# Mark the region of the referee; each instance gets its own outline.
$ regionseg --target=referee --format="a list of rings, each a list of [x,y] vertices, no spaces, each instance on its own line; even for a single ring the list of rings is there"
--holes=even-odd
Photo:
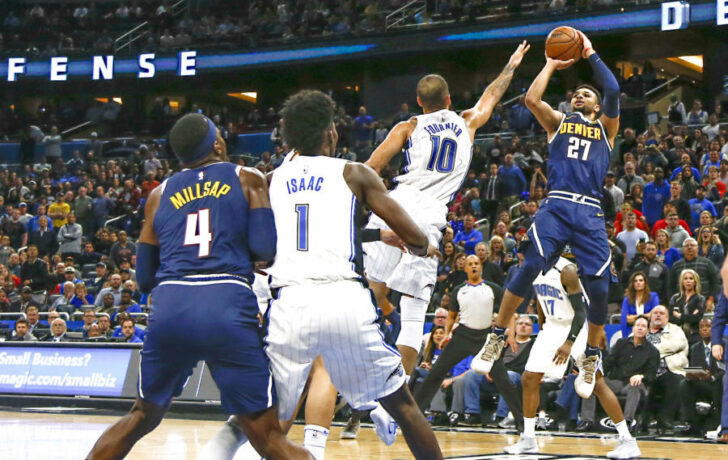
[[[446,337],[441,345],[443,349],[425,380],[415,393],[415,399],[421,410],[426,410],[450,369],[463,359],[479,352],[491,330],[494,312],[498,309],[503,293],[502,288],[493,283],[483,280],[481,262],[476,255],[467,256],[465,269],[468,279],[454,290],[451,299],[446,327]],[[516,387],[511,383],[501,357],[494,365],[490,374],[499,392],[504,398],[518,424],[522,423],[522,404]],[[452,331],[458,312],[460,316],[459,326]]]

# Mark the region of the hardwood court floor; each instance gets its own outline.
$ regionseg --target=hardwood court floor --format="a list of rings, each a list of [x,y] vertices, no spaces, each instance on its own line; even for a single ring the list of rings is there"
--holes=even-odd
[[[90,415],[7,412],[0,411],[0,459],[26,460],[82,459],[104,429],[118,417]],[[157,429],[137,444],[129,456],[129,460],[195,459],[196,454],[219,427],[221,422],[200,420],[166,419]],[[326,459],[403,459],[411,457],[401,434],[393,446],[387,447],[378,440],[371,428],[362,427],[357,441],[340,441],[338,437],[342,427],[334,426],[326,450]],[[496,433],[440,431],[436,433],[445,457],[480,458],[518,458],[501,454],[503,446],[515,442],[517,436]],[[520,458],[567,458],[603,456],[617,444],[613,436],[591,438],[544,435],[538,437],[542,453],[556,456],[521,456]],[[640,442],[643,457],[681,459],[728,459],[728,446],[702,442],[686,442],[645,440]],[[290,435],[292,440],[301,443],[303,426],[295,425]]]

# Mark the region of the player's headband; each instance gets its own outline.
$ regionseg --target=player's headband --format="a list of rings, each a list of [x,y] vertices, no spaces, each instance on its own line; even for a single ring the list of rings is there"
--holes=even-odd
[[[214,147],[214,144],[217,138],[217,129],[215,125],[208,117],[204,117],[208,125],[208,131],[205,137],[202,139],[189,158],[179,158],[185,164],[193,164],[207,157],[212,151]]]

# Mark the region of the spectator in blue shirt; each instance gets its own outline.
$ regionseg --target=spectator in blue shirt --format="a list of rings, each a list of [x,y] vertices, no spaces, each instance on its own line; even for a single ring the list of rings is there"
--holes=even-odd
[[[524,102],[525,96],[521,96],[517,103],[512,106],[509,112],[509,124],[512,130],[521,133],[533,130],[535,119],[532,113],[526,106]]]
[[[46,211],[46,207],[43,205],[39,205],[36,211],[36,215],[29,220],[26,225],[26,229],[29,235],[35,231],[39,230],[39,225],[38,221],[41,216],[47,216]],[[52,219],[48,218],[47,221],[48,224],[47,229],[53,231],[53,226]]]
[[[713,203],[706,199],[705,200],[706,188],[702,185],[698,185],[696,192],[696,198],[690,199],[689,204],[691,211],[691,228],[698,228],[700,225],[700,214],[704,211],[709,211],[713,217],[717,217],[717,213]]]
[[[636,271],[631,275],[622,305],[621,318],[621,326],[622,336],[626,337],[630,334],[632,326],[638,317],[648,313],[656,306],[660,304],[660,300],[656,292],[651,292],[644,273],[640,271]]]
[[[144,343],[135,333],[135,329],[136,327],[132,319],[127,319],[122,321],[121,328],[121,333],[127,343]]]
[[[359,109],[359,116],[354,119],[355,139],[357,146],[367,147],[371,145],[373,138],[373,131],[376,124],[372,116],[368,115],[366,107],[362,106]]]
[[[502,191],[506,201],[505,205],[509,206],[516,203],[519,199],[521,194],[526,190],[527,182],[523,173],[519,167],[514,162],[513,155],[509,153],[505,155],[503,165],[499,167],[498,173],[498,177],[501,181],[502,187]]]
[[[682,172],[683,168],[688,168],[692,170],[692,175],[696,182],[701,182],[701,175],[698,169],[686,163],[679,167],[674,169],[672,174],[670,178],[670,181],[676,180],[678,174]]]
[[[115,207],[115,203],[106,196],[103,186],[96,187],[96,196],[92,201],[92,210],[94,227],[89,233],[94,233],[97,229],[103,228],[106,221]]]
[[[663,217],[662,212],[664,205],[670,201],[670,185],[664,179],[664,173],[663,168],[659,167],[654,169],[654,181],[647,184],[644,189],[643,194],[643,200],[642,211],[650,227],[652,227],[657,221]]]
[[[464,217],[464,226],[463,230],[457,233],[454,239],[454,243],[464,248],[465,253],[469,255],[475,255],[475,247],[478,243],[483,241],[483,236],[481,232],[474,228],[475,220],[473,214],[469,214]]]

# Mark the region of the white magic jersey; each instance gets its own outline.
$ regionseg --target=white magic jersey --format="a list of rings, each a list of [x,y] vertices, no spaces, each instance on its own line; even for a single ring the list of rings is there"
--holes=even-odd
[[[439,111],[417,116],[417,124],[406,144],[404,152],[406,163],[403,174],[394,178],[398,183],[409,185],[427,194],[443,204],[452,200],[462,184],[468,171],[472,155],[472,144],[465,120],[453,111],[444,109]]]
[[[342,175],[347,160],[320,156],[312,157],[298,155],[283,163],[274,171],[269,190],[271,205],[274,215],[277,234],[277,253],[273,266],[267,270],[272,277],[271,287],[360,279],[362,272],[362,255],[356,220],[357,201]]]
[[[574,310],[568,298],[568,294],[561,281],[561,270],[565,267],[573,263],[562,257],[557,261],[556,265],[545,274],[540,274],[535,280],[533,284],[536,295],[541,306],[547,322],[552,320],[562,322],[571,322],[574,316]]]

